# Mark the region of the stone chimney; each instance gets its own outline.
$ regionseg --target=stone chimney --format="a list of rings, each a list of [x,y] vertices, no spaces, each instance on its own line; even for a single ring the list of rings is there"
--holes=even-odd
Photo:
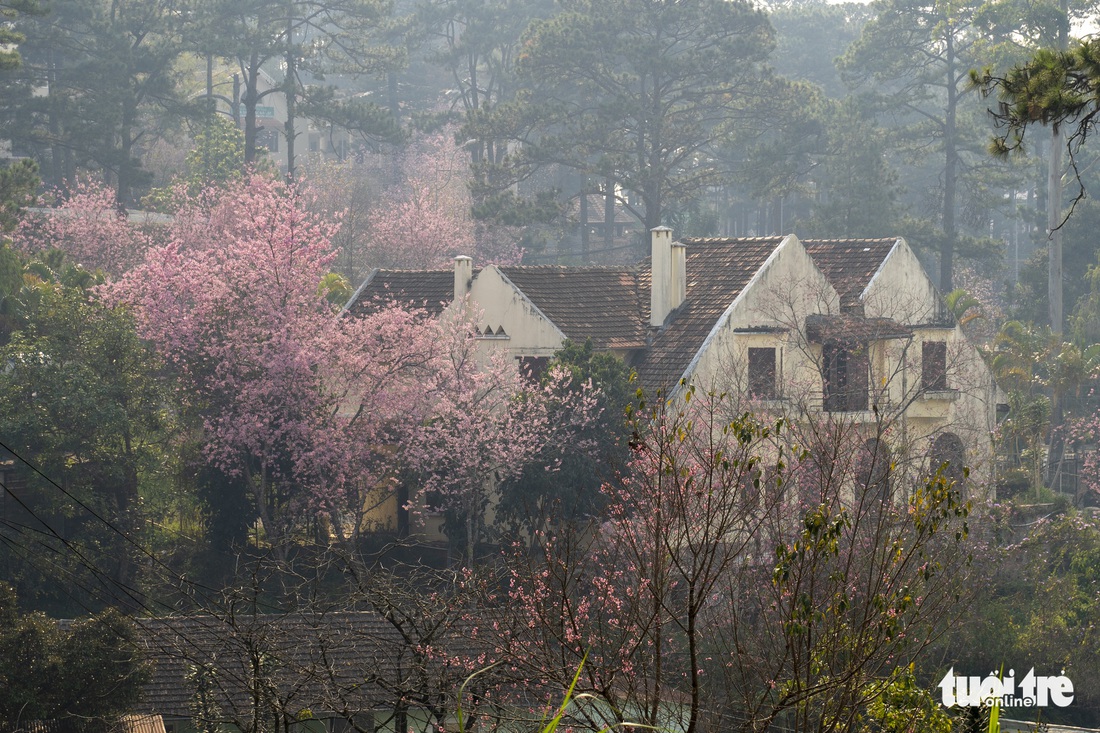
[[[657,227],[651,230],[651,311],[650,326],[661,327],[671,312],[681,305],[686,297],[686,245],[672,242],[672,230],[667,227]]]
[[[472,284],[473,272],[472,259],[468,256],[461,255],[454,258],[454,302],[459,303],[469,295]]]

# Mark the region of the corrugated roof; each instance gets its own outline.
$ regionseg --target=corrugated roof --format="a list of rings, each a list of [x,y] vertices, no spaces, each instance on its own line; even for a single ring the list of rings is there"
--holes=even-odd
[[[638,367],[641,384],[648,389],[670,388],[675,386],[720,317],[782,241],[783,237],[683,240],[687,247],[687,289],[685,303],[674,312],[656,337]],[[650,264],[646,262],[643,266],[646,272],[645,282],[648,289]]]
[[[648,315],[643,313],[641,301],[649,302],[648,279],[642,299],[637,269],[630,267],[593,267],[522,266],[500,268],[501,272],[549,318],[570,339],[581,342],[591,338],[595,347],[603,349],[644,348],[646,341],[646,326]]]

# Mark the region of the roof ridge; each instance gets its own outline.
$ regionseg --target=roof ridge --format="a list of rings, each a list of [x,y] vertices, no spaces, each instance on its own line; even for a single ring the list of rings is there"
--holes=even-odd
[[[789,235],[767,235],[765,236],[743,237],[684,237],[679,239],[680,243],[688,244],[719,245],[739,243],[755,243],[780,242]]]
[[[497,267],[503,271],[508,271],[519,270],[523,271],[546,270],[564,270],[573,272],[580,271],[613,271],[630,272],[636,269],[636,265],[566,265],[541,264],[537,265],[497,265]]]
[[[902,237],[855,238],[811,238],[813,237],[799,240],[804,243],[819,243],[823,244],[840,243],[893,243]]]
[[[376,268],[379,274],[387,273],[406,274],[424,274],[445,273],[449,274],[453,273],[453,267],[449,268]]]

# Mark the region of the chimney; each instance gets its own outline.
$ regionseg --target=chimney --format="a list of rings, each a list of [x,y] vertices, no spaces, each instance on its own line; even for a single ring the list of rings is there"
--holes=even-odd
[[[686,298],[686,266],[687,246],[679,242],[671,244],[671,290],[670,311],[679,307]]]
[[[469,294],[471,289],[473,273],[472,260],[469,256],[460,255],[455,257],[454,262],[454,302],[458,303],[464,300]]]
[[[672,230],[667,227],[655,227],[651,232],[651,314],[650,325],[654,327],[662,327],[670,312],[683,303],[686,296],[686,245],[672,242]]]

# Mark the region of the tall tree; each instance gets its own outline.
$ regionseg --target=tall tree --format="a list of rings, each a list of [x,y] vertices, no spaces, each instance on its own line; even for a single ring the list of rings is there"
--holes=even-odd
[[[639,202],[631,208],[648,229],[661,224],[665,208],[672,202],[686,202],[708,186],[721,182],[723,172],[712,152],[731,129],[765,119],[768,79],[762,64],[773,45],[773,33],[764,15],[745,2],[717,0],[684,3],[661,0],[632,0],[610,3],[587,0],[566,0],[559,15],[533,23],[527,31],[517,65],[522,91],[487,121],[519,143],[512,171],[521,177],[539,165],[558,164],[608,180]]]
[[[365,45],[390,10],[386,0],[282,0],[272,3],[261,0],[205,0],[199,4],[197,45],[202,52],[230,59],[239,66],[243,85],[241,104],[244,109],[245,165],[253,165],[257,158],[257,107],[271,94],[282,94],[287,115],[283,133],[286,143],[289,178],[295,176],[299,107],[304,101],[307,111],[324,106],[330,107],[330,115],[349,125],[357,124],[364,130],[390,140],[397,136],[396,128],[377,106],[353,100],[332,111],[334,100],[330,90],[307,89],[302,80],[303,71],[313,70],[319,74],[335,65],[340,71],[363,73],[382,71],[396,61],[394,51],[379,46],[372,48]],[[276,63],[281,64],[283,75],[276,85],[261,90],[261,76],[266,68]]]
[[[516,90],[515,66],[521,51],[521,39],[526,28],[532,21],[552,15],[552,4],[543,0],[429,0],[420,7],[420,18],[426,30],[436,41],[430,59],[445,69],[459,93],[454,103],[469,125],[459,134],[470,139],[468,147],[472,163],[501,164],[507,152],[506,141],[497,139],[479,123],[499,105],[514,98]]]
[[[100,0],[62,0],[52,5],[50,15],[18,19],[16,28],[27,37],[21,47],[25,64],[1,78],[6,100],[0,119],[3,135],[40,162],[44,177],[57,187],[74,178],[78,169],[96,171],[114,186],[118,203],[130,204],[136,187],[145,181],[140,160],[142,149],[177,108],[175,65],[181,50],[180,12],[169,4],[123,0],[117,3]]]
[[[0,436],[21,457],[40,470],[41,474],[20,460],[14,464],[18,485],[4,529],[5,579],[17,585],[25,603],[60,614],[72,614],[84,604],[132,603],[118,587],[133,587],[138,568],[133,546],[122,537],[138,538],[143,529],[142,487],[157,476],[169,420],[163,409],[168,396],[158,376],[159,363],[150,349],[138,339],[131,314],[96,300],[79,284],[95,282],[86,271],[71,267],[57,272],[40,260],[25,267],[22,289],[4,299],[13,330],[0,355],[7,367],[0,376]],[[66,583],[52,582],[60,574]]]
[[[188,197],[175,215],[164,245],[150,249],[142,265],[132,270],[112,288],[112,295],[133,305],[142,335],[154,342],[185,387],[184,408],[202,424],[205,463],[213,468],[212,481],[247,487],[248,499],[269,540],[278,548],[317,516],[329,517],[337,537],[356,537],[367,494],[392,478],[392,428],[423,417],[418,409],[427,393],[419,383],[428,380],[440,335],[416,312],[389,305],[367,319],[337,318],[324,285],[334,253],[331,242],[333,227],[306,211],[297,188],[257,175]]]
[[[940,177],[942,188],[938,203],[938,227],[942,233],[939,243],[939,286],[945,293],[953,290],[954,264],[959,237],[959,185],[969,144],[961,119],[963,99],[971,93],[969,70],[979,62],[974,53],[983,39],[976,26],[977,14],[983,4],[977,0],[956,3],[943,0],[878,0],[874,5],[875,17],[864,26],[861,36],[849,49],[842,60],[843,67],[854,83],[875,83],[877,92],[890,102],[889,109],[903,110],[902,121],[911,124],[910,135],[926,144],[930,142],[941,151]]]

